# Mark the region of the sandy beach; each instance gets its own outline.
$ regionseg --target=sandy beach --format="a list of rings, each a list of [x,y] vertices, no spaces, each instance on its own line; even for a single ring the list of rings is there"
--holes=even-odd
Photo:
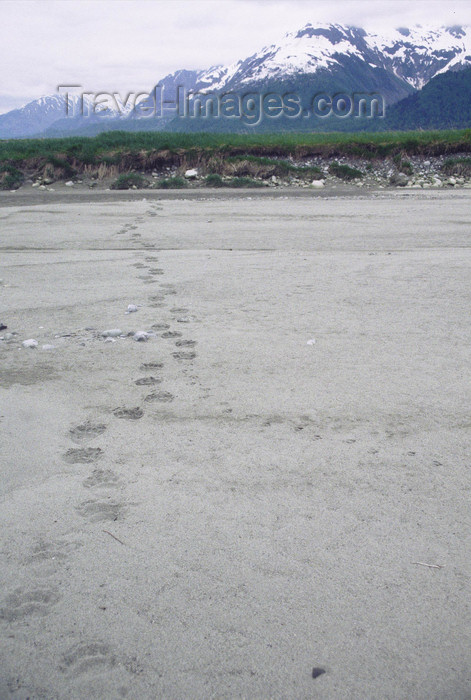
[[[8,327],[0,333],[1,528],[0,587],[0,700],[192,700],[244,698],[262,700],[467,700],[471,699],[469,393],[471,190],[216,192],[89,192],[9,192],[0,196],[0,322]],[[132,334],[146,331],[148,340],[137,342]],[[35,349],[21,346],[27,338],[38,341]]]

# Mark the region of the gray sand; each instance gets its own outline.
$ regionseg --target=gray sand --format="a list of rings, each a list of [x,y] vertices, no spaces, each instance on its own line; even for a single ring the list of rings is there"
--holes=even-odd
[[[262,699],[459,700],[470,698],[469,408],[470,190],[281,198],[249,193],[196,199],[89,198],[61,201],[53,196],[0,200],[1,253],[0,320],[19,335],[0,343],[0,410],[2,481],[0,584],[0,699],[69,700],[252,698]],[[146,343],[128,336],[106,343],[99,333],[112,328],[154,331]],[[20,347],[28,337],[38,339],[38,349]],[[125,314],[128,304],[139,305],[138,313]],[[312,679],[314,666],[326,672]]]

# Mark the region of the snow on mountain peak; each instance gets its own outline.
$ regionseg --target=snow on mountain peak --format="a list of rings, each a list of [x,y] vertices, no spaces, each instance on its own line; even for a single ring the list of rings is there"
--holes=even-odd
[[[199,89],[215,91],[257,83],[272,79],[279,79],[296,74],[312,74],[321,69],[329,69],[351,57],[367,63],[371,66],[386,69],[415,88],[420,88],[436,74],[454,66],[463,65],[471,62],[470,38],[463,27],[424,28],[418,25],[411,27],[400,27],[385,33],[369,33],[358,27],[326,23],[316,24],[308,23],[299,30],[287,33],[278,44],[269,45],[244,60],[240,60],[225,68],[221,67],[213,68],[200,74]]]

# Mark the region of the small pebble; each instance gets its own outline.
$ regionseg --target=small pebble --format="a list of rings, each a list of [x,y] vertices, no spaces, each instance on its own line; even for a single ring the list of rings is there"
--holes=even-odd
[[[133,339],[137,342],[144,342],[148,340],[149,336],[149,334],[143,331],[139,331],[134,334]]]
[[[307,341],[307,345],[313,345],[317,342],[316,341],[315,339],[311,339]]]
[[[137,306],[133,304],[129,304],[127,308],[127,312],[125,313],[131,313],[139,311]]]
[[[107,343],[112,343],[116,342],[116,338],[108,337],[107,337],[104,342]]]
[[[22,346],[25,348],[36,348],[38,345],[38,341],[34,339],[28,339],[22,342]]]
[[[43,346],[42,344],[42,349],[47,351],[56,349],[55,348],[55,346],[51,344],[44,344]]]
[[[109,338],[121,336],[122,332],[120,329],[109,329],[111,330],[106,330],[101,333],[102,337],[111,337]]]

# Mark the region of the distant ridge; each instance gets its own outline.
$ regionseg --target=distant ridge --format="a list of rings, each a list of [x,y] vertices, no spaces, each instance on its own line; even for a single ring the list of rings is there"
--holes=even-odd
[[[360,28],[335,24],[307,25],[297,31],[286,34],[282,40],[228,66],[216,66],[206,70],[179,70],[157,82],[162,99],[169,103],[176,100],[177,88],[214,94],[257,92],[294,93],[307,102],[317,92],[353,94],[358,92],[380,94],[388,107],[388,124],[410,124],[410,128],[426,123],[428,118],[422,112],[432,110],[434,128],[462,125],[466,120],[466,99],[461,115],[445,114],[446,110],[432,105],[441,89],[448,90],[446,81],[434,82],[430,92],[417,92],[442,75],[459,72],[471,66],[471,33],[469,28],[458,26],[434,28],[402,27],[383,34],[368,32]],[[221,131],[254,130],[251,125],[225,119],[186,120],[169,109],[163,114],[146,118],[133,109],[123,113],[109,108],[104,115],[66,117],[64,95],[52,95],[32,101],[24,107],[0,116],[0,139],[79,134],[90,135],[114,129],[135,130],[198,130]],[[385,128],[379,119],[374,122],[332,119],[316,122],[283,118],[259,125],[261,130],[360,130]],[[399,107],[392,107],[406,98],[411,98]]]

